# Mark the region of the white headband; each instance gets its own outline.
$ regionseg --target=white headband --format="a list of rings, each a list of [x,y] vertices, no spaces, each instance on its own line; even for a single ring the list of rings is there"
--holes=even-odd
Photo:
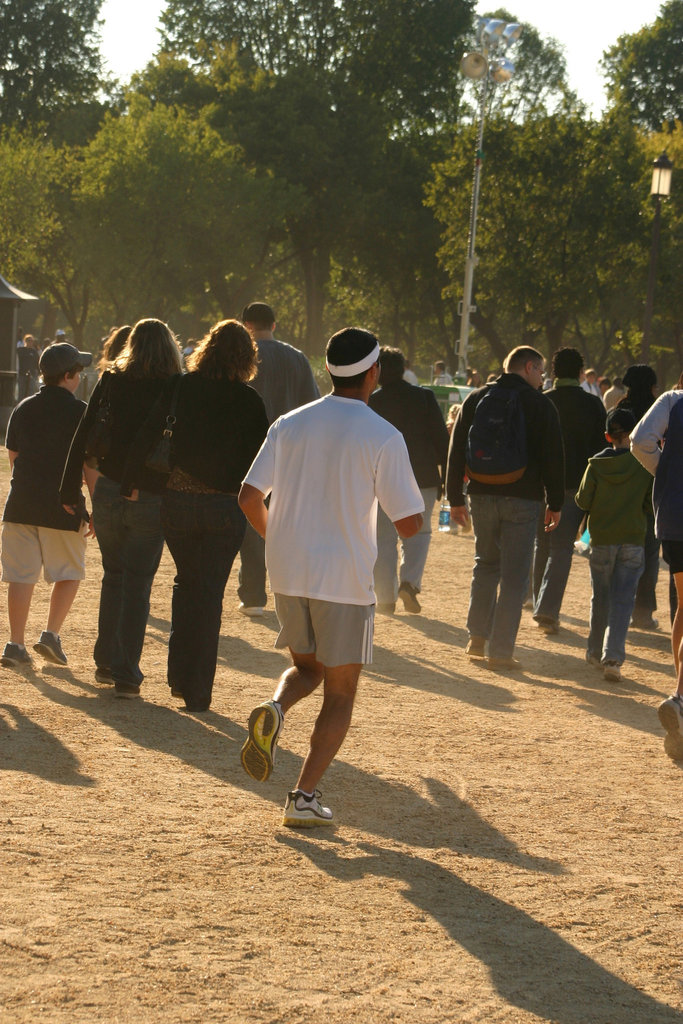
[[[379,360],[380,352],[379,344],[376,344],[374,349],[365,357],[358,362],[348,365],[335,365],[326,360],[326,366],[328,370],[333,376],[344,377],[352,377],[365,371],[375,364]]]

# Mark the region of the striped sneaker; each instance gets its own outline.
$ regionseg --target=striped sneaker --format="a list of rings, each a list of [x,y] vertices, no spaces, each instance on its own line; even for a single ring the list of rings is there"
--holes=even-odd
[[[257,707],[251,712],[248,725],[249,735],[242,748],[240,758],[245,772],[257,781],[266,781],[273,771],[276,745],[285,718],[278,704],[272,701],[267,701]]]
[[[298,789],[288,793],[287,799],[283,815],[282,824],[289,827],[306,827],[329,826],[333,824],[333,815],[331,809],[322,805],[320,801],[322,795],[318,789],[311,797]]]

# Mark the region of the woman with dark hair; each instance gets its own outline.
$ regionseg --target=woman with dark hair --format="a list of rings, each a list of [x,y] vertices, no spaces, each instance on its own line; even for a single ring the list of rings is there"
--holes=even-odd
[[[99,373],[102,374],[105,370],[110,369],[115,360],[120,356],[125,346],[132,329],[131,325],[125,325],[112,328],[103,345],[101,355],[98,364]]]
[[[244,537],[246,520],[236,501],[241,482],[267,434],[268,422],[263,401],[247,383],[256,375],[258,350],[248,331],[236,320],[224,320],[214,326],[187,359],[189,373],[180,380],[170,380],[138,435],[126,469],[122,491],[134,497],[141,478],[145,459],[163,432],[175,393],[177,400],[171,446],[171,472],[162,500],[163,535],[176,565],[168,659],[168,681],[173,696],[182,697],[188,711],[201,712],[209,710],[216,667],[224,590],[234,560]]]
[[[675,388],[661,395],[651,406],[631,434],[631,449],[633,454],[654,477],[653,498],[656,536],[662,545],[663,556],[669,567],[677,601],[672,621],[671,643],[676,679],[676,690],[658,709],[659,718],[666,731],[665,750],[674,759],[683,759],[683,401],[683,373]]]
[[[648,630],[657,630],[658,622],[652,615],[657,608],[656,589],[658,578],[660,545],[655,536],[654,523],[654,514],[650,505],[648,514],[644,549],[645,553],[644,569],[638,585],[632,619],[632,625],[636,628]],[[626,395],[617,403],[617,408],[628,409],[634,416],[637,424],[655,401],[657,378],[655,370],[647,364],[635,364],[628,367],[623,378],[623,384],[627,389]]]
[[[81,484],[82,469],[91,432],[102,414],[109,424],[109,450],[98,459],[99,474],[93,496],[93,520],[104,569],[100,599],[97,640],[94,651],[97,682],[114,685],[118,697],[138,697],[143,676],[139,664],[145,636],[151,589],[164,546],[160,518],[162,494],[167,476],[143,468],[137,483],[139,490],[137,501],[132,502],[122,495],[121,484],[130,447],[140,427],[161,394],[165,381],[181,371],[181,357],[177,340],[165,323],[155,319],[144,319],[135,324],[122,352],[97,383],[73,440],[61,484],[61,500],[66,510],[75,509]]]

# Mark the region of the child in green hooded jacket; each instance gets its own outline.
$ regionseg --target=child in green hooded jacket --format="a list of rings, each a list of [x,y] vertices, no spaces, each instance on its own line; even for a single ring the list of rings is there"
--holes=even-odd
[[[590,459],[575,498],[579,507],[588,512],[588,525],[591,541],[590,563],[592,592],[589,633],[586,658],[589,663],[602,668],[607,681],[618,681],[621,677],[621,666],[625,659],[625,642],[634,606],[637,587],[644,565],[644,546],[651,477],[629,451],[629,435],[635,426],[633,414],[629,410],[616,408],[608,415],[606,437],[611,446]]]

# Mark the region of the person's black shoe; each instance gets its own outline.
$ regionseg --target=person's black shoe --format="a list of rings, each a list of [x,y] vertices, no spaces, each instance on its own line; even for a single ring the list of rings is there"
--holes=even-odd
[[[32,659],[25,647],[12,642],[8,642],[0,659],[0,664],[5,667],[24,667],[33,665]]]
[[[32,648],[46,660],[62,666],[67,664],[67,659],[63,652],[61,645],[60,637],[52,632],[43,631],[38,642]]]
[[[403,582],[399,588],[399,596],[403,602],[406,611],[410,613],[416,614],[421,612],[421,606],[417,599],[418,590],[415,586],[408,582]]]
[[[116,681],[115,684],[115,696],[120,698],[129,699],[140,698],[140,685]]]

